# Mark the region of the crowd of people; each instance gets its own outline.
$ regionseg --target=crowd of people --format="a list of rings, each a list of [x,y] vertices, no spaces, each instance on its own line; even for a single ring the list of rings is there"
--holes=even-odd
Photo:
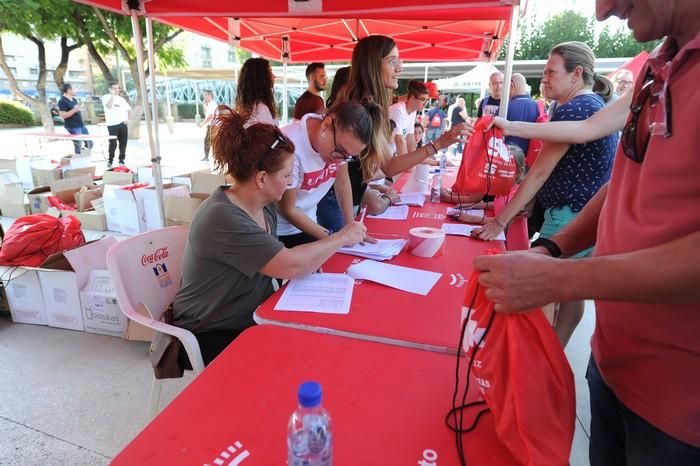
[[[624,69],[609,81],[594,71],[595,55],[588,44],[567,41],[552,48],[542,74],[539,101],[533,99],[525,76],[515,73],[507,84],[501,71],[489,77],[489,95],[477,104],[476,117],[492,115],[518,163],[519,180],[508,198],[488,199],[481,193],[455,193],[443,188],[443,201],[494,210],[494,217],[458,214],[458,220],[481,224],[474,237],[489,241],[504,232],[522,232],[523,243],[509,237],[510,253],[475,258],[481,282],[498,312],[522,312],[556,303],[549,320],[564,347],[582,317],[585,299],[596,299],[596,325],[587,375],[591,400],[590,460],[592,465],[700,465],[700,207],[700,190],[694,136],[698,134],[699,95],[694,92],[700,66],[700,4],[695,0],[596,0],[598,20],[613,15],[626,19],[637,41],[665,40],[650,56],[638,77]],[[253,322],[253,311],[273,293],[273,280],[297,277],[315,271],[342,246],[372,239],[357,214],[362,205],[371,213],[380,213],[397,200],[391,179],[451,148],[458,153],[474,130],[464,98],[458,95],[446,112],[439,98],[431,102],[426,84],[411,80],[405,100],[393,103],[402,69],[399,49],[392,38],[374,34],[356,41],[350,65],[337,70],[330,89],[324,63],[310,63],[306,70],[308,88],[296,103],[293,122],[279,129],[270,63],[263,58],[250,58],[241,69],[235,104],[217,107],[211,91],[205,91],[205,156],[235,182],[217,189],[200,207],[192,223],[184,258],[182,286],[173,306],[176,325],[188,328],[207,320],[195,333],[207,364]],[[120,164],[125,161],[127,105],[115,83],[103,100],[108,116],[110,166],[118,143]],[[69,84],[58,106],[70,134],[87,134]],[[511,86],[506,118],[498,117],[504,86]]]

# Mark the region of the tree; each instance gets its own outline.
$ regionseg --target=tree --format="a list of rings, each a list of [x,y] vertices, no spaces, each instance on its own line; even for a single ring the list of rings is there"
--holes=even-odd
[[[594,50],[597,57],[605,58],[606,57],[633,57],[640,53],[642,50],[651,51],[659,44],[660,40],[643,43],[636,42],[630,30],[621,30],[612,31],[606,26],[599,34],[596,46]]]
[[[115,51],[124,59],[129,68],[132,79],[136,88],[137,100],[133,103],[129,121],[129,138],[139,138],[139,123],[144,110],[145,97],[142,93],[138,71],[136,52],[132,38],[133,34],[130,17],[107,12],[94,8],[77,6],[72,20],[81,32],[81,39],[87,46],[92,59],[97,63],[106,81],[115,81],[104,57]],[[159,67],[165,69],[185,66],[184,51],[170,42],[180,34],[182,30],[153,22],[154,49]],[[147,50],[145,44],[141,44],[145,59],[147,59]],[[140,24],[145,37],[145,21],[141,19]],[[151,72],[144,63],[147,78]]]
[[[590,45],[594,45],[594,36],[593,19],[584,16],[574,11],[565,11],[557,15],[550,17],[542,23],[535,22],[525,23],[520,30],[520,35],[515,54],[515,59],[526,60],[547,59],[551,48],[562,42],[573,41],[579,41]]]
[[[37,90],[37,97],[33,97],[19,89],[16,79],[7,63],[0,35],[0,67],[6,75],[13,93],[19,98],[34,107],[39,113],[44,129],[49,132],[53,132],[54,126],[46,98],[46,80],[47,76],[46,53],[45,41],[60,39],[61,49],[61,59],[54,75],[54,79],[60,90],[63,84],[63,78],[67,65],[70,52],[83,45],[79,40],[69,44],[69,38],[73,37],[69,24],[65,20],[65,11],[70,11],[74,4],[68,0],[25,0],[20,8],[16,1],[0,0],[0,30],[12,33],[25,38],[32,42],[37,48],[38,75],[36,84]]]

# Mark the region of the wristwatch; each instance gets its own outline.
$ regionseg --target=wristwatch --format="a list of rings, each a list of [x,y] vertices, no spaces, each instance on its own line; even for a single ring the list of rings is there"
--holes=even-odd
[[[547,238],[540,237],[531,244],[531,247],[538,247],[540,246],[545,248],[549,252],[550,256],[554,258],[558,258],[562,256],[562,252],[558,245],[553,241]]]

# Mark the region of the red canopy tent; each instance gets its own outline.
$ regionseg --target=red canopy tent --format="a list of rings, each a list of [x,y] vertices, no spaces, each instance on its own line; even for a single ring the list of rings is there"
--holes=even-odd
[[[402,59],[412,61],[462,61],[475,60],[494,61],[509,29],[516,30],[522,0],[268,0],[261,1],[239,0],[74,0],[81,3],[131,16],[137,55],[143,95],[147,96],[143,68],[142,38],[138,18],[145,15],[148,35],[150,69],[154,69],[151,19],[224,41],[272,59],[282,60],[285,66],[291,62],[327,61],[349,61],[356,40],[371,34],[390,35],[397,43]],[[160,185],[157,125],[155,125],[155,144],[149,113],[145,114],[154,165],[154,177]],[[515,41],[511,39],[506,62],[505,83],[510,81]],[[505,86],[500,113],[505,116],[510,88]],[[153,114],[157,122],[157,106],[153,95]],[[155,73],[151,73],[152,88],[155,88]]]

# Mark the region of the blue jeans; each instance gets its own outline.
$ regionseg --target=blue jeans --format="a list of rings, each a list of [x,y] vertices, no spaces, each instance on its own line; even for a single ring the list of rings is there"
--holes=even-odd
[[[438,128],[428,127],[426,133],[426,141],[433,141],[438,138],[442,135],[443,129],[442,127]]]
[[[321,199],[317,205],[317,218],[318,224],[332,232],[338,232],[344,227],[344,220],[340,209],[334,189],[330,189],[326,195]]]
[[[93,140],[86,140],[84,141],[73,141],[75,154],[80,154],[83,142],[85,143],[85,147],[89,150],[93,147]],[[72,135],[85,135],[89,134],[87,128],[84,126],[80,126],[82,127],[64,128]]]
[[[591,418],[589,454],[591,466],[655,466],[662,465],[685,466],[700,466],[700,448],[685,443],[661,431],[646,421],[622,404],[603,380],[591,355],[586,375],[590,393]]]

